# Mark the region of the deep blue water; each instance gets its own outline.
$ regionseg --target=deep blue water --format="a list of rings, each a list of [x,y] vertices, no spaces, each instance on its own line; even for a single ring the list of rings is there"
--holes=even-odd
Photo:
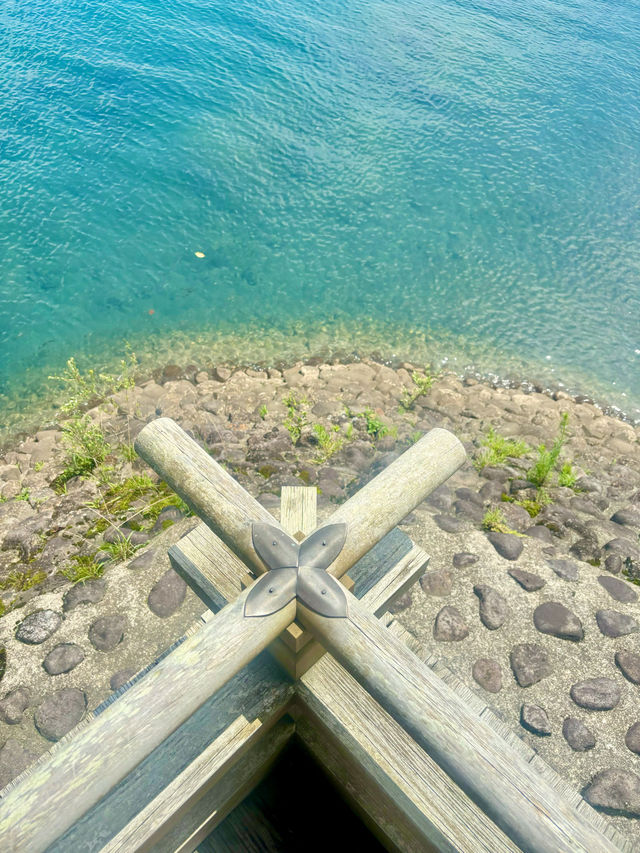
[[[151,350],[163,341],[264,331],[264,358],[278,356],[268,331],[299,337],[320,327],[342,347],[356,346],[360,327],[379,323],[380,335],[421,336],[436,357],[498,373],[520,370],[605,394],[630,411],[640,407],[640,7],[635,0],[528,0],[520,3],[462,0],[166,0],[2,0],[0,12],[0,409],[17,411],[39,382],[74,353],[87,362],[121,353],[124,339]]]

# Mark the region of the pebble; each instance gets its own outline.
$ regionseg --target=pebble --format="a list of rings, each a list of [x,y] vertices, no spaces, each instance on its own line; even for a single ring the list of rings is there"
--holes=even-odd
[[[575,683],[570,690],[570,695],[573,701],[581,707],[591,710],[610,710],[616,706],[620,700],[621,692],[616,682],[606,677],[598,677]]]
[[[124,616],[120,614],[112,614],[100,617],[94,621],[90,627],[88,634],[90,641],[95,648],[101,651],[111,651],[123,640],[126,623]]]
[[[49,675],[56,675],[70,671],[82,662],[85,656],[84,650],[78,645],[74,643],[63,643],[54,647],[45,658],[42,665]]]
[[[571,717],[566,717],[563,723],[562,733],[569,746],[575,751],[586,751],[595,747],[596,739],[593,734],[581,720]]]
[[[563,605],[557,602],[544,602],[534,610],[533,619],[536,629],[542,633],[548,634],[559,638],[574,641],[579,641],[583,639],[584,633],[580,619]]]
[[[427,572],[420,578],[420,584],[422,589],[427,595],[441,597],[449,595],[451,591],[453,578],[450,572],[445,569]]]
[[[611,809],[619,813],[629,815],[633,817],[640,817],[640,776],[634,772],[619,768],[611,768],[596,773],[583,795],[589,804],[597,808]]]
[[[502,684],[502,678],[501,667],[497,661],[483,657],[475,661],[472,668],[472,677],[480,686],[489,692],[493,693],[497,693],[501,690]]]
[[[448,515],[434,515],[434,521],[440,529],[448,533],[460,533],[467,529],[467,524],[461,519]]]
[[[552,734],[551,725],[546,710],[540,706],[523,704],[521,707],[520,721],[522,726],[533,733],[542,736],[547,736]]]
[[[609,637],[615,638],[639,631],[639,625],[634,618],[618,611],[607,609],[601,609],[596,612],[596,620],[599,628],[602,634]]]
[[[0,749],[0,788],[4,787],[37,759],[37,754],[23,747],[18,741],[13,738],[8,738],[4,744]]]
[[[507,618],[508,608],[505,598],[494,588],[488,585],[482,584],[474,585],[473,592],[479,599],[479,615],[482,622],[488,630],[495,630],[501,627]]]
[[[18,640],[26,644],[33,645],[42,643],[52,635],[60,626],[62,619],[61,615],[53,610],[36,610],[25,618],[19,625],[15,635]]]
[[[479,556],[470,552],[458,552],[453,557],[453,566],[457,569],[468,567],[476,563],[480,559]]]
[[[150,567],[153,563],[154,558],[156,554],[156,549],[152,549],[146,550],[132,559],[128,564],[128,568],[138,571]]]
[[[557,576],[566,581],[574,581],[578,580],[579,568],[578,564],[574,561],[566,559],[553,559],[551,560],[547,560],[547,563]]]
[[[167,618],[177,611],[185,599],[187,586],[185,581],[170,567],[162,576],[152,588],[147,599],[148,608],[157,616],[161,618]]]
[[[551,532],[545,525],[534,525],[524,529],[525,534],[530,537],[537,539],[547,544],[553,544],[554,540],[553,534]]]
[[[611,554],[605,558],[605,566],[606,570],[613,574],[618,574],[621,572],[623,565],[622,557],[618,554]]]
[[[508,534],[496,532],[488,532],[487,537],[499,555],[508,560],[514,561],[518,559],[522,552],[523,548],[523,543],[521,538],[513,534]]]
[[[66,592],[63,598],[63,611],[68,612],[74,609],[81,604],[95,604],[102,600],[105,594],[106,588],[106,580],[102,578],[97,578],[77,583]]]
[[[633,752],[640,755],[640,720],[631,725],[625,735],[625,743],[628,749]]]
[[[76,688],[63,688],[50,696],[36,709],[34,720],[36,727],[41,734],[50,741],[57,741],[78,724],[86,712],[87,700],[84,692]]]
[[[635,507],[626,507],[628,508],[623,508],[614,513],[611,517],[611,521],[622,525],[626,525],[636,527],[640,527],[640,510]]]
[[[635,602],[639,596],[628,582],[606,575],[598,576],[598,581],[605,590],[616,600],[625,603]]]
[[[469,630],[461,614],[455,607],[449,606],[444,606],[438,613],[435,619],[433,633],[435,639],[441,641],[460,641],[468,636]]]
[[[615,653],[615,662],[618,667],[626,678],[631,682],[635,684],[640,684],[640,654],[625,650],[621,650]]]
[[[24,686],[20,686],[9,692],[0,702],[0,718],[6,723],[10,725],[19,724],[22,720],[24,710],[28,707],[30,700],[30,692],[28,688]]]
[[[485,514],[485,509],[483,505],[467,500],[455,500],[452,507],[456,514],[457,515],[478,523],[482,522]]]
[[[529,687],[551,674],[552,668],[546,650],[537,644],[522,643],[513,647],[510,654],[510,664],[515,677],[520,687]]]
[[[536,591],[545,586],[546,582],[544,579],[534,573],[515,568],[513,568],[508,570],[509,575],[523,588],[529,592]]]

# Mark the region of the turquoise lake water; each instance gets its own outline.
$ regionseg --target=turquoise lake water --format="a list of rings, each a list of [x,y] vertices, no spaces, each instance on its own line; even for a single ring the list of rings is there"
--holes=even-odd
[[[189,346],[228,345],[233,356],[258,360],[315,347],[401,352],[500,375],[530,376],[599,395],[640,416],[640,8],[635,0],[528,0],[522,3],[421,0],[250,0],[155,2],[151,0],[4,0],[0,7],[0,408],[9,420],[38,398],[47,375],[75,354],[84,365],[106,362],[122,352],[124,339],[148,354],[188,356]]]

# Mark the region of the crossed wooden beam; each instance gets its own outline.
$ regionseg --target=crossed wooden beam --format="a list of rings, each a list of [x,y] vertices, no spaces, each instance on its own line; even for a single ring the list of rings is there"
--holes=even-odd
[[[285,665],[296,679],[309,663],[298,669],[297,657],[314,642],[329,652],[520,848],[531,853],[614,853],[619,849],[590,823],[514,750],[505,752],[505,743],[498,732],[470,713],[463,700],[406,648],[338,579],[461,465],[467,456],[459,440],[445,430],[432,430],[334,512],[327,522],[298,544],[265,509],[172,420],[161,418],[147,425],[136,439],[136,449],[221,540],[216,558],[220,566],[244,567],[246,586],[195,635],[187,639],[167,657],[38,768],[28,780],[8,793],[0,807],[0,835],[5,849],[35,853],[43,851],[128,774],[217,691],[267,646],[285,648],[294,655]],[[224,602],[207,569],[179,555],[173,548],[169,555],[198,595],[214,610]],[[256,531],[272,537],[256,540]],[[280,560],[278,547],[289,555]],[[332,602],[322,598],[331,589]]]

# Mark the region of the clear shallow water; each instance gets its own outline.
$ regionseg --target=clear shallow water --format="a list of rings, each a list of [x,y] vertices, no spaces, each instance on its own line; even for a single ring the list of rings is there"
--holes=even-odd
[[[102,0],[4,0],[0,13],[0,408],[15,414],[71,353],[104,362],[122,352],[124,338],[151,355],[233,339],[240,353],[245,333],[267,360],[322,337],[328,347],[347,348],[358,341],[361,327],[377,327],[376,350],[411,348],[415,339],[437,357],[500,374],[515,370],[604,394],[629,412],[640,412],[640,10],[627,0],[532,0],[524,4],[407,0],[259,0],[106,3]]]

